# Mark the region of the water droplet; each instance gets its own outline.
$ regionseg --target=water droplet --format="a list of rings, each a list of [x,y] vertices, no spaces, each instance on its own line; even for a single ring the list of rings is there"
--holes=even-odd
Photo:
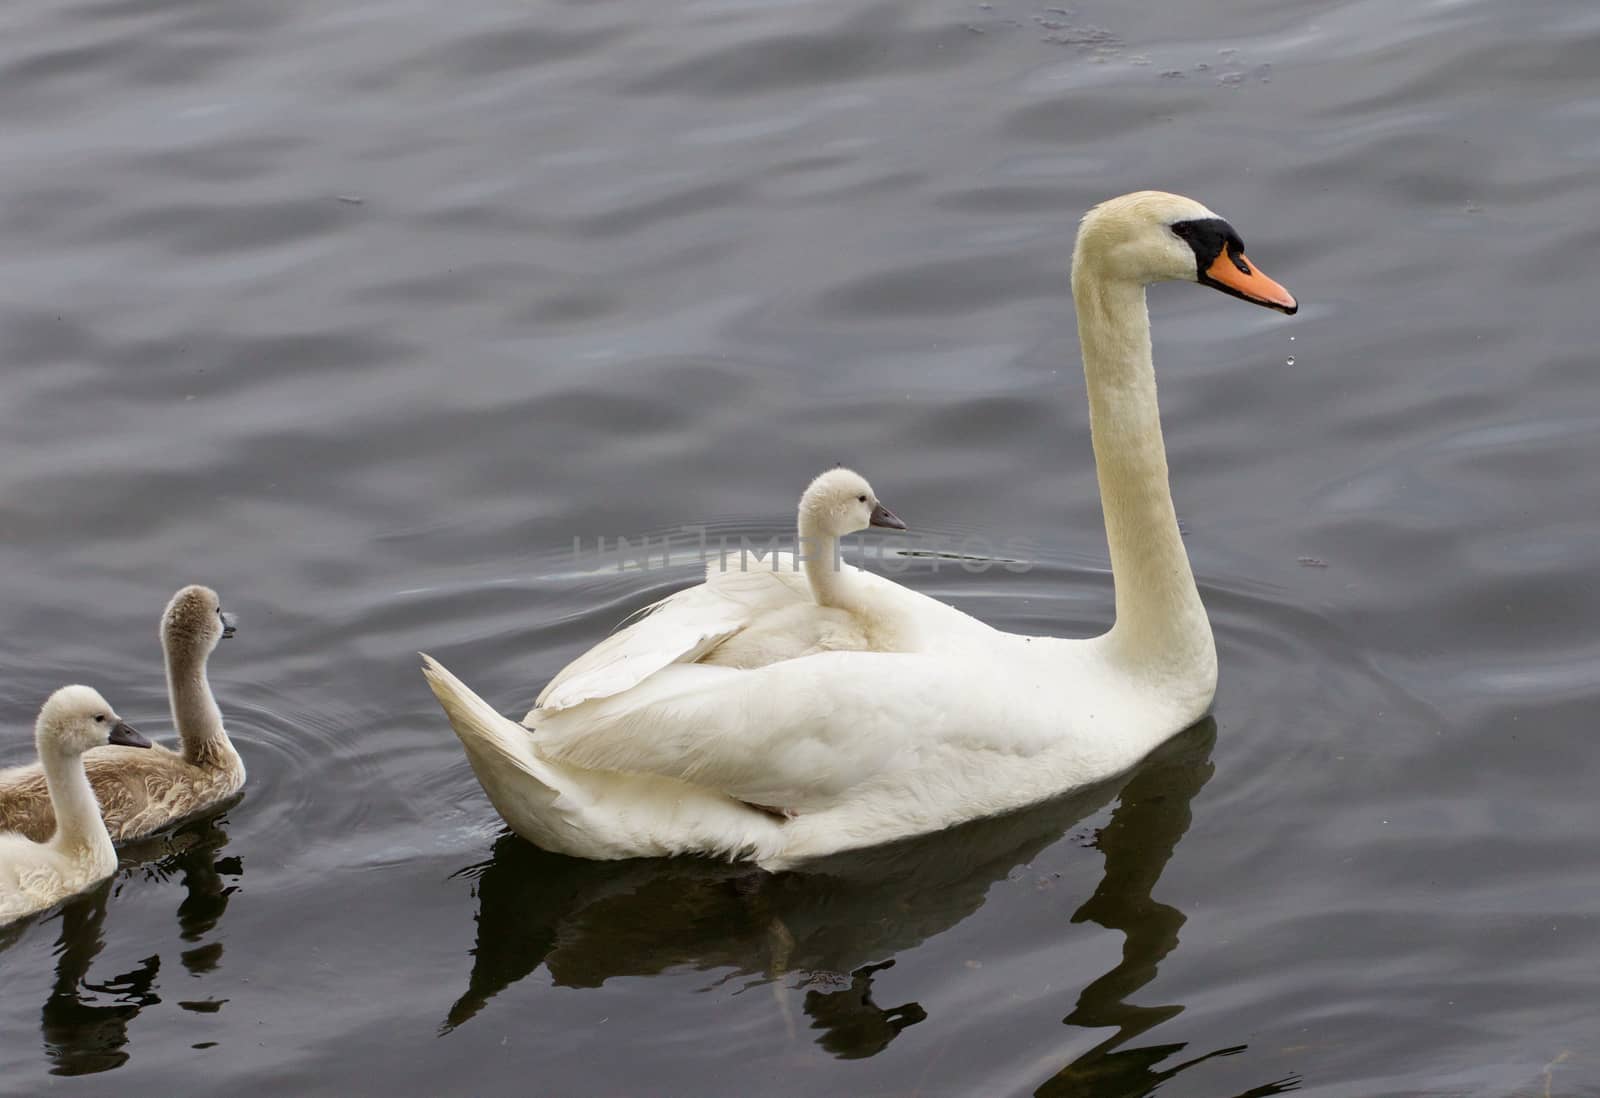
[[[1286,360],[1286,366],[1294,366],[1296,361],[1294,356],[1290,355]]]
[[[1296,338],[1295,336],[1291,335],[1288,337],[1290,342],[1294,342]]]

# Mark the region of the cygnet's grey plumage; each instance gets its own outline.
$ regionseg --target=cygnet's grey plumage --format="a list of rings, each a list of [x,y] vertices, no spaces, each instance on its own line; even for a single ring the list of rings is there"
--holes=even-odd
[[[149,835],[229,800],[242,786],[246,778],[244,765],[229,739],[207,678],[207,660],[219,641],[234,632],[215,591],[195,584],[176,593],[162,615],[160,633],[165,656],[170,704],[180,743],[177,751],[158,745],[148,751],[117,746],[96,747],[83,757],[84,766],[112,840],[119,842]],[[38,763],[0,771],[0,831],[16,831],[38,842],[48,838],[55,828],[55,817],[43,769]]]

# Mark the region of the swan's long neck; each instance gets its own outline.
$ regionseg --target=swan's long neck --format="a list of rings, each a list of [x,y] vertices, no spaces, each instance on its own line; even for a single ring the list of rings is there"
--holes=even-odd
[[[839,539],[816,518],[803,509],[799,516],[798,529],[804,572],[816,603],[824,607],[847,608],[851,605],[855,577],[841,566]]]
[[[184,759],[193,765],[207,767],[230,765],[237,762],[237,755],[226,735],[220,710],[209,685],[207,673],[208,650],[179,639],[168,639],[165,645],[170,704],[174,722],[181,740]]]
[[[1179,530],[1171,494],[1160,420],[1144,285],[1122,279],[1101,277],[1091,258],[1080,254],[1074,268],[1073,287],[1090,406],[1092,439],[1115,587],[1116,622],[1108,638],[1120,661],[1165,674],[1215,674],[1215,646]]]
[[[100,847],[111,848],[111,841],[101,818],[100,808],[86,774],[82,755],[64,753],[53,745],[45,745],[39,753],[57,825],[51,844],[59,850],[68,851]]]

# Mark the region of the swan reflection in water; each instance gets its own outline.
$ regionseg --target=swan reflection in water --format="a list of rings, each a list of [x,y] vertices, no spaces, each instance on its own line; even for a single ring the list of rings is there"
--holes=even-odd
[[[805,990],[802,1005],[818,1045],[840,1059],[879,1054],[903,1031],[930,1018],[918,1002],[881,1006],[874,999],[872,981],[902,953],[950,929],[981,908],[993,884],[1028,862],[1089,815],[1115,799],[1109,820],[1088,842],[1104,857],[1104,874],[1094,893],[1072,916],[1126,935],[1121,962],[1082,989],[1064,1024],[1116,1032],[1042,1082],[1037,1094],[1145,1095],[1178,1072],[1205,1060],[1242,1052],[1244,1045],[1222,1048],[1161,1068],[1184,1044],[1129,1044],[1184,1008],[1132,1006],[1127,999],[1155,978],[1160,961],[1176,947],[1184,914],[1152,897],[1158,879],[1190,822],[1190,803],[1211,776],[1216,727],[1209,718],[1164,745],[1129,777],[1019,812],[903,843],[830,858],[798,871],[769,875],[749,868],[688,859],[608,863],[581,861],[543,852],[508,833],[496,842],[491,859],[457,874],[475,880],[478,930],[468,988],[451,1007],[440,1032],[466,1025],[494,996],[543,965],[557,985],[598,988],[608,978],[656,974],[677,966],[729,970],[756,983],[794,973]],[[1246,1092],[1252,1096],[1282,1093],[1299,1085],[1289,1077]]]
[[[158,881],[178,879],[186,892],[176,911],[182,941],[192,944],[177,958],[185,970],[196,977],[214,970],[221,960],[222,942],[205,940],[225,912],[243,867],[237,857],[218,856],[228,839],[222,814],[182,826],[170,834],[129,844],[118,850],[122,866],[116,876],[60,906],[55,979],[41,1011],[41,1033],[52,1074],[70,1076],[109,1071],[127,1062],[128,1027],[143,1009],[162,1001],[157,988],[163,957],[155,953],[115,976],[91,975],[91,967],[104,947],[108,900],[129,876],[137,874]],[[219,1002],[178,1002],[180,1009],[213,1012]],[[26,921],[0,941],[0,949],[21,936]]]

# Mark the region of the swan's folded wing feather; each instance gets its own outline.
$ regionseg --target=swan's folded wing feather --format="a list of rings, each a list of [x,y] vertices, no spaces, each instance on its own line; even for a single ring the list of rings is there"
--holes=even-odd
[[[708,787],[749,803],[802,811],[823,805],[880,773],[913,769],[924,752],[946,743],[964,720],[949,703],[956,667],[942,658],[894,653],[829,652],[746,671],[692,664],[668,668],[623,696],[599,699],[577,709],[543,714],[535,730],[535,749],[547,758],[594,769],[657,774]]]
[[[538,712],[552,713],[625,692],[664,668],[676,663],[693,663],[766,613],[810,598],[802,576],[767,568],[723,571],[713,561],[706,582],[677,592],[646,608],[641,617],[600,642],[563,668],[544,688],[524,723],[530,723]]]

